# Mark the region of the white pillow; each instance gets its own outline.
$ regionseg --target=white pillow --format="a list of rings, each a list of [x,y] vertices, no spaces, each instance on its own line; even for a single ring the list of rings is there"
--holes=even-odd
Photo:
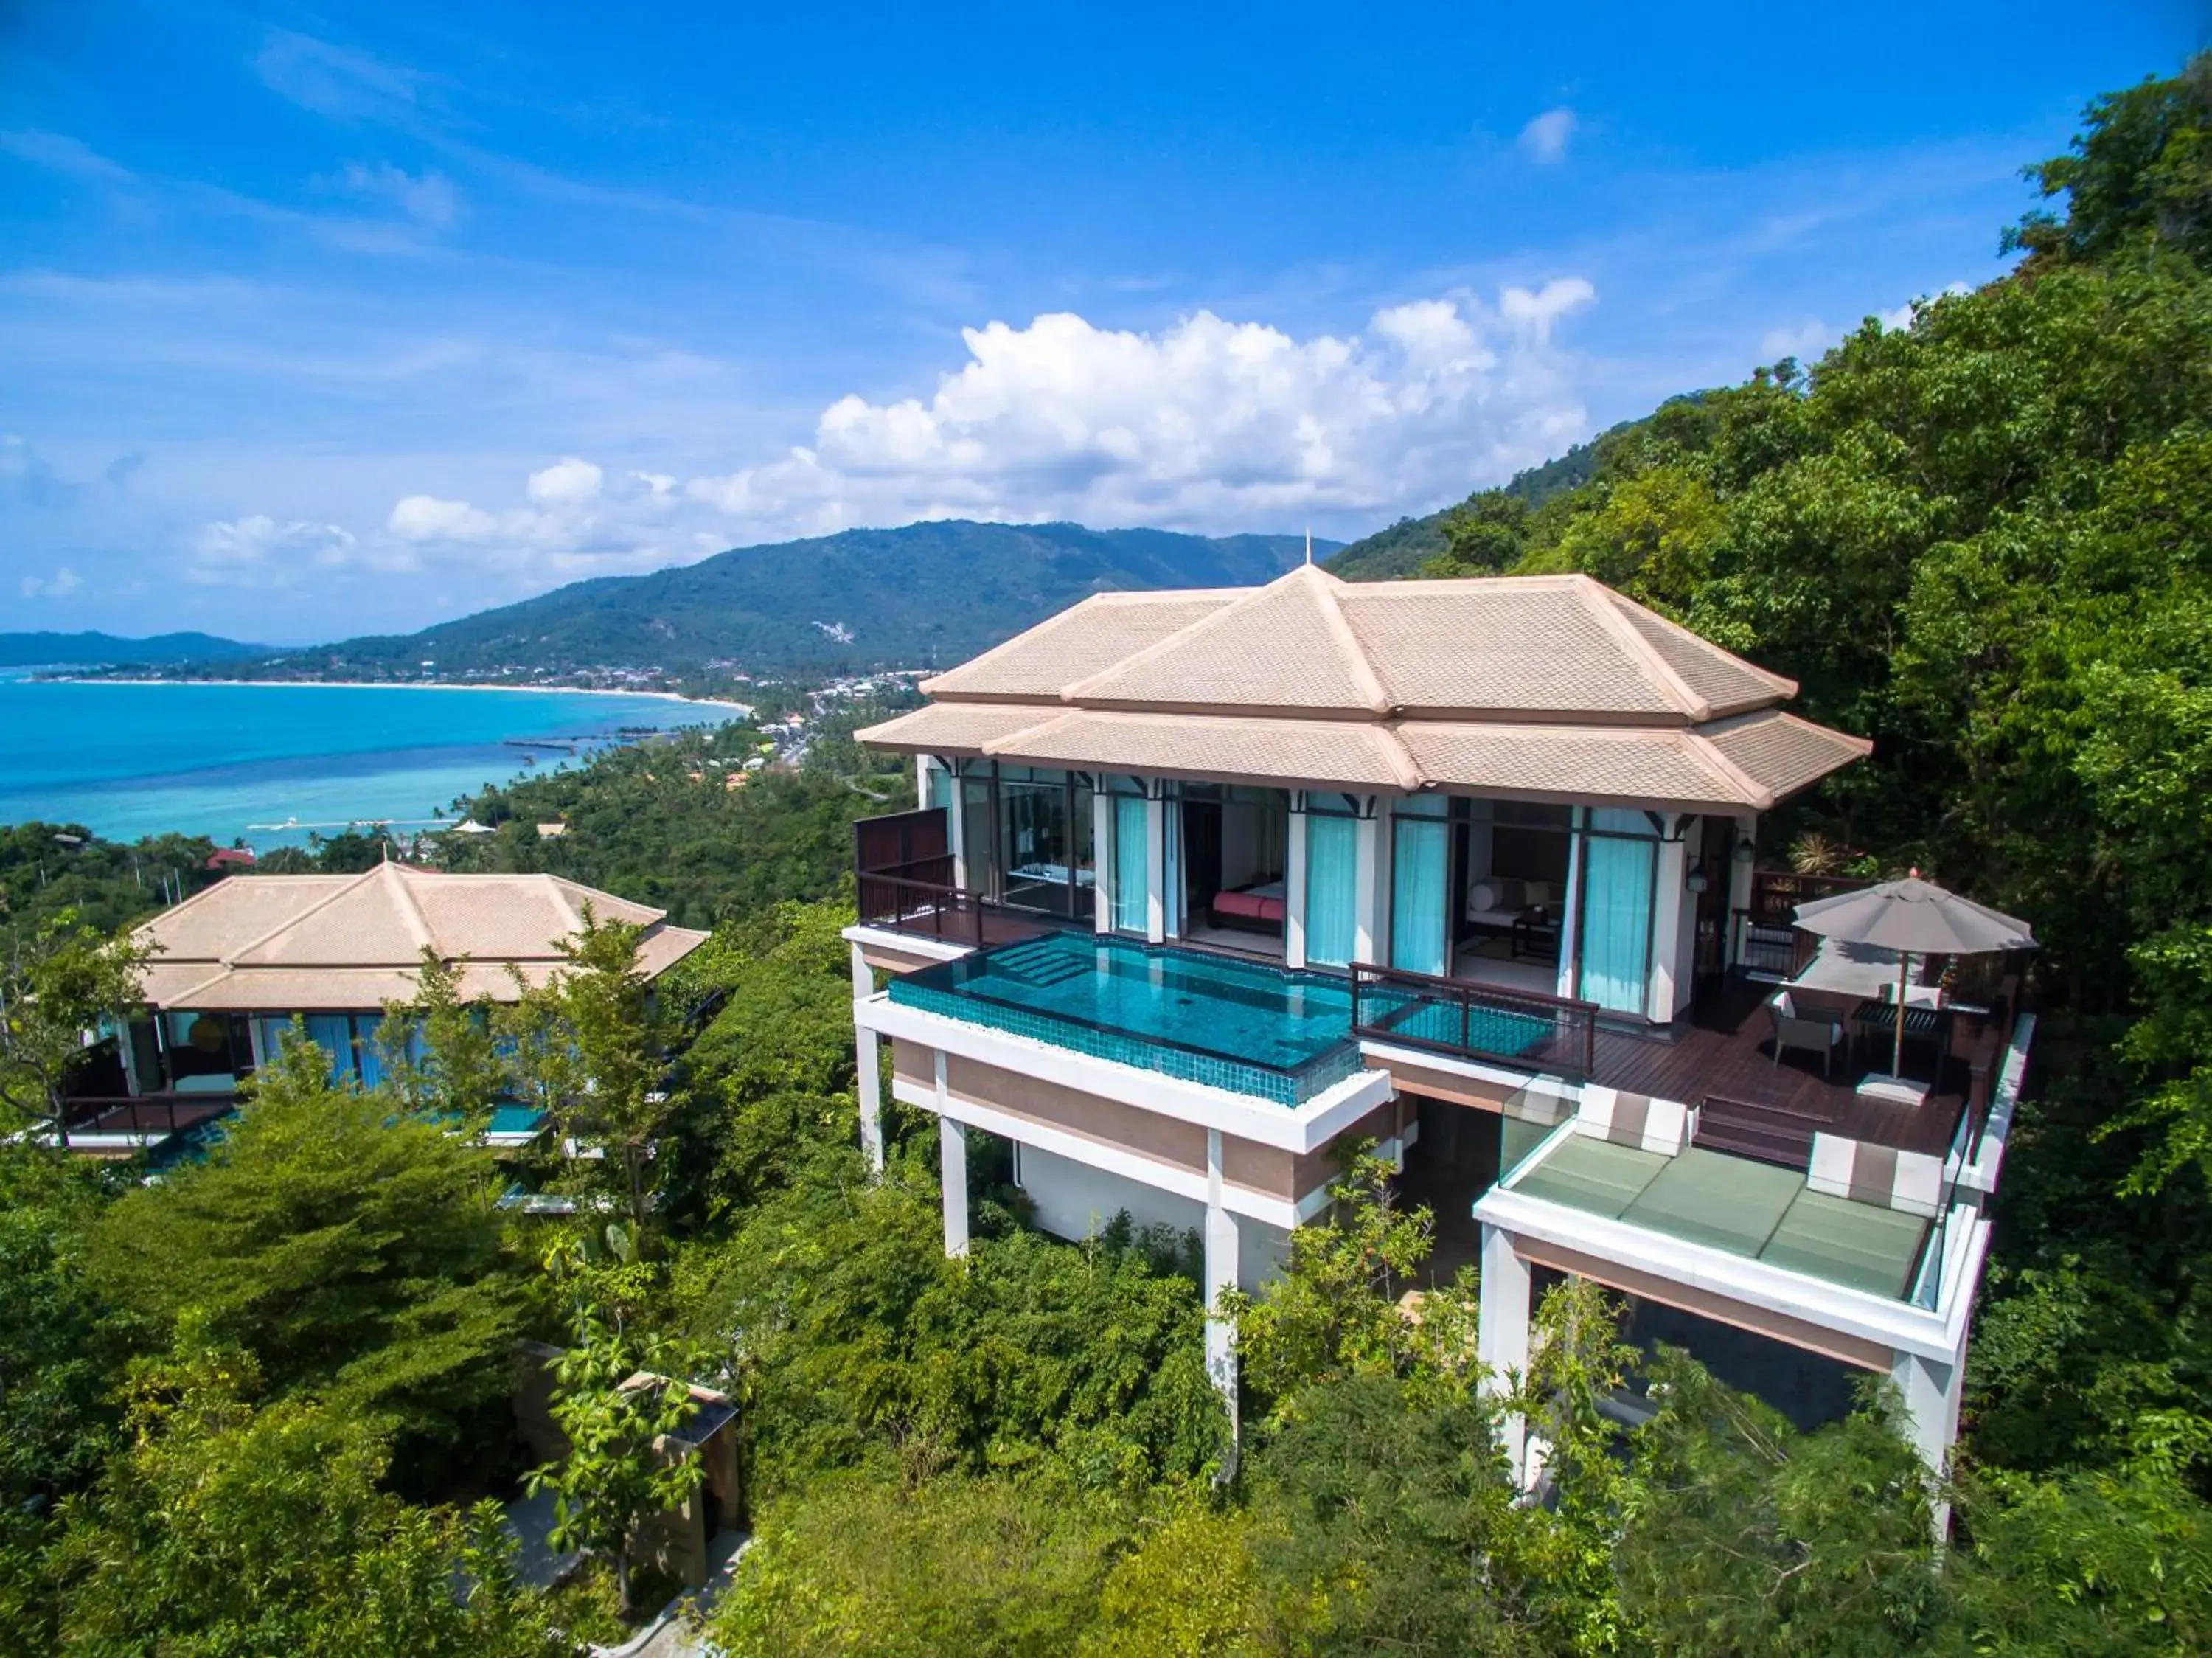
[[[1477,911],[1492,911],[1499,907],[1498,886],[1492,881],[1485,881],[1475,885],[1469,893],[1469,902],[1471,909]]]

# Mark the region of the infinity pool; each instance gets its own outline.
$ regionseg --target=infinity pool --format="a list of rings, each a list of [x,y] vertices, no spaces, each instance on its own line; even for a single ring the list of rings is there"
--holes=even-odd
[[[1000,946],[891,980],[891,1002],[1166,1075],[1287,1104],[1299,1104],[1351,1074],[1359,1062],[1350,1033],[1351,997],[1348,980],[1331,973],[1285,969],[1205,953],[1067,930]]]

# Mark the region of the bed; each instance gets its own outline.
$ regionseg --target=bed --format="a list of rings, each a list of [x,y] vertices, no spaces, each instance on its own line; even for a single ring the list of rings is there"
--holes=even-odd
[[[1265,930],[1281,929],[1285,920],[1284,882],[1279,879],[1250,884],[1243,887],[1215,893],[1209,904],[1210,916],[1216,925]]]

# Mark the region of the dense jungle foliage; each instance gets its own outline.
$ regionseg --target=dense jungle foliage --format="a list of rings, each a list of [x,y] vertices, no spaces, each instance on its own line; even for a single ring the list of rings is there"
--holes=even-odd
[[[430,1049],[372,1095],[333,1087],[306,1055],[276,1068],[223,1143],[159,1181],[0,1142],[0,1651],[534,1654],[568,1649],[589,1620],[524,1584],[480,1497],[512,1496],[523,1467],[501,1430],[516,1338],[580,1341],[603,1375],[632,1355],[673,1355],[740,1401],[757,1537],[710,1629],[731,1654],[2101,1654],[2212,1647],[2212,1463],[2205,1179],[2212,1152],[2212,795],[2211,380],[2212,80],[2203,64],[2100,102],[2076,151],[2035,174],[2063,211],[2022,224],[2014,278],[1923,308],[1907,331],[1863,330],[1808,372],[1785,363],[1601,441],[1588,482],[1538,507],[1480,495],[1453,516],[1446,570],[1585,569],[1803,682],[1807,714],[1876,737],[1877,758],[1803,808],[1794,828],[1886,865],[1915,862],[2037,923],[2045,1022],[1997,1210],[2001,1229],[1972,1353],[1966,1436],[1947,1488],[1931,1493],[1877,1389],[1850,1417],[1808,1435],[1672,1353],[1628,1352],[1601,1294],[1582,1285],[1546,1301],[1538,1359],[1511,1400],[1553,1443],[1554,1503],[1514,1502],[1471,1362],[1472,1283],[1433,1291],[1409,1324],[1394,1292],[1417,1271],[1430,1231],[1370,1160],[1346,1168],[1337,1210],[1297,1235],[1287,1277],[1237,1314],[1244,1382],[1239,1454],[1204,1371],[1192,1240],[1117,1228],[1080,1246],[1026,1230],[1019,1192],[984,1182],[964,1262],[943,1255],[933,1124],[890,1110],[887,1173],[871,1181],[857,1149],[843,868],[848,816],[902,799],[897,773],[825,741],[795,777],[733,789],[642,748],[484,798],[486,860],[575,859],[563,871],[717,923],[670,1001],[718,1008],[659,1090],[637,1087],[637,1057],[662,1039],[611,952],[579,947],[583,987],[535,1005],[537,1038],[499,1058],[465,1009],[430,1009]],[[495,1060],[586,1137],[651,1133],[653,1158],[519,1171],[450,1129],[479,1113]],[[499,1208],[519,1173],[574,1186],[588,1221]],[[11,905],[48,906],[43,829],[0,863]],[[1640,1368],[1658,1413],[1624,1435],[1595,1405]],[[72,900],[134,910],[127,856]],[[1950,1546],[1931,1542],[1930,1503],[1955,1504]]]

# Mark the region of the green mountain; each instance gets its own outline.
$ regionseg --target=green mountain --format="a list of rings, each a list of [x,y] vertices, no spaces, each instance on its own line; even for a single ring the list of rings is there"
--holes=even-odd
[[[1420,517],[1402,517],[1389,527],[1350,544],[1328,559],[1329,571],[1346,580],[1395,579],[1415,575],[1422,564],[1445,550],[1444,522],[1460,503]],[[1600,443],[1638,422],[1622,424],[1541,465],[1516,473],[1502,489],[1502,493],[1519,497],[1531,509],[1585,483],[1595,473]]]
[[[1212,539],[1151,529],[1094,530],[1073,524],[1005,525],[951,520],[731,550],[692,564],[635,576],[597,578],[406,636],[354,638],[307,653],[287,667],[375,676],[420,674],[428,661],[441,678],[514,667],[536,671],[638,667],[690,673],[719,662],[745,670],[829,670],[951,664],[979,652],[1091,594],[1106,590],[1255,584],[1278,576],[1304,554],[1301,537],[1250,535]]]
[[[76,633],[34,631],[0,633],[0,667],[128,664],[164,667],[261,658],[270,655],[270,648],[194,631],[176,632],[136,639],[92,631]]]

